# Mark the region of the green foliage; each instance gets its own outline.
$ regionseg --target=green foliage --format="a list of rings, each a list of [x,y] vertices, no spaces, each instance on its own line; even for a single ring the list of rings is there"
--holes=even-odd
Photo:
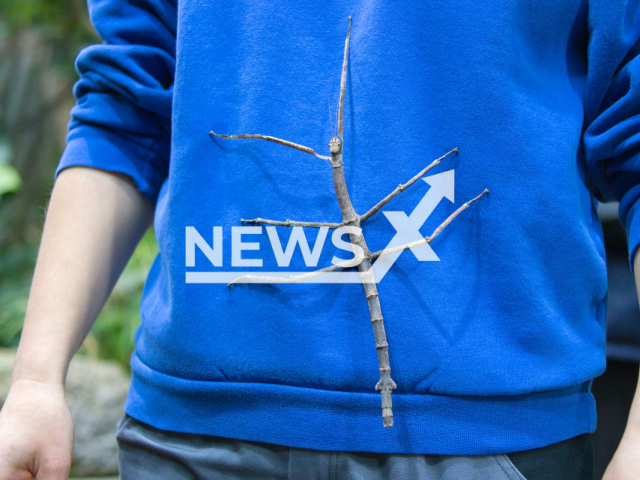
[[[0,347],[13,347],[17,346],[25,312],[33,269],[37,252],[35,247],[27,244],[16,243],[7,250],[1,252],[0,259]]]
[[[42,27],[44,33],[52,40],[67,38],[88,39],[94,36],[92,28],[88,20],[86,0],[3,0],[0,4],[0,13],[3,19],[5,34],[14,34],[20,30],[34,26]]]
[[[61,2],[53,0],[3,0],[2,9],[3,7],[3,14],[6,18],[9,24],[15,28],[19,28],[36,23],[41,23],[45,21],[52,23],[62,23],[60,17],[65,4]]]
[[[142,291],[147,273],[157,253],[158,249],[153,231],[149,230],[140,242],[86,340],[80,349],[80,354],[107,359],[115,359],[128,369],[130,356],[134,348],[133,334],[140,322],[139,310]],[[0,255],[0,347],[17,347],[23,323],[32,275],[37,253],[35,245],[16,244],[11,250]]]
[[[52,184],[53,172],[62,152],[67,117],[61,115],[73,101],[71,86],[77,79],[73,61],[84,46],[101,42],[90,23],[85,0],[0,0],[0,347],[16,347],[19,341],[41,234],[45,207]],[[133,345],[133,333],[140,321],[139,310],[140,298],[146,274],[157,252],[154,234],[150,231],[145,234],[79,353],[119,361],[127,368]]]
[[[80,49],[99,40],[89,20],[86,4],[86,0],[0,0],[0,40],[17,35],[21,30],[36,27],[45,40],[55,47],[55,62],[71,76],[75,77],[73,63]]]
[[[22,186],[22,180],[16,169],[9,163],[11,158],[11,149],[9,143],[0,139],[0,197],[7,193],[14,193]]]
[[[16,191],[20,188],[21,184],[21,179],[18,173],[15,168],[8,164],[0,164],[0,196],[7,193],[12,193]]]

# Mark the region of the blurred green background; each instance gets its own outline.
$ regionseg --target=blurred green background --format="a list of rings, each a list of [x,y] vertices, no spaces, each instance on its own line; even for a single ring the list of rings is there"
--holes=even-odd
[[[53,185],[55,169],[65,144],[66,127],[69,120],[69,110],[75,104],[71,88],[78,78],[73,62],[81,49],[100,40],[90,25],[85,0],[0,0],[0,347],[16,347],[19,340],[48,199]],[[139,322],[139,302],[146,274],[158,250],[153,232],[148,231],[125,270],[107,304],[80,350],[80,354],[119,361],[126,370],[133,347],[133,333]]]

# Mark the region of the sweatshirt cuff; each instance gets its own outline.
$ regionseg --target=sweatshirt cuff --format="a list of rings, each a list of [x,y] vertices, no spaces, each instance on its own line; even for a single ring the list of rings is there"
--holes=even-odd
[[[106,128],[85,124],[77,126],[70,131],[67,137],[67,144],[55,173],[56,178],[62,170],[68,167],[79,166],[90,167],[113,172],[123,173],[132,178],[139,192],[146,196],[155,203],[161,187],[168,174],[168,161],[164,160],[159,153],[158,143],[154,138],[144,137],[130,139],[120,134]]]

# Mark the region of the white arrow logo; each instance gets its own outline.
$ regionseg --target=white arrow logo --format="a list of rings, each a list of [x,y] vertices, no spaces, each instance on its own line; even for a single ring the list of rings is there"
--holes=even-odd
[[[405,212],[398,211],[382,212],[397,231],[385,250],[420,240],[424,238],[419,230],[444,197],[454,203],[454,169],[422,179],[431,186],[427,193],[408,217]],[[373,271],[376,281],[380,282],[401,254],[402,250],[391,254],[380,256],[373,266]],[[439,261],[439,259],[429,244],[424,244],[410,249],[419,261]]]

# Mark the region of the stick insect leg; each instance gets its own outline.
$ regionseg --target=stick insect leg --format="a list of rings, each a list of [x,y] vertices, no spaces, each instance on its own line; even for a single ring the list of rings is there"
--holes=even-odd
[[[430,170],[437,165],[444,159],[451,154],[458,151],[457,147],[435,160],[429,165],[412,178],[405,184],[401,184],[382,200],[367,212],[360,216],[360,221],[364,222],[376,213],[397,195],[405,190],[419,179]]]
[[[213,136],[229,140],[240,139],[256,139],[268,141],[276,143],[308,153],[325,160],[330,160],[330,157],[317,154],[314,150],[308,147],[285,140],[270,136],[267,136],[259,134],[246,134],[228,135],[220,134],[210,131],[209,134]]]
[[[371,259],[374,260],[381,256],[387,255],[413,248],[425,244],[430,244],[461,212],[468,208],[473,203],[477,201],[485,195],[489,193],[489,189],[485,189],[482,193],[465,203],[456,210],[436,228],[431,235],[420,240],[388,249],[378,251],[371,254]]]
[[[344,223],[334,223],[312,222],[293,221],[288,219],[284,221],[280,221],[258,218],[254,219],[241,219],[241,222],[245,223],[264,224],[279,226],[290,227],[296,227],[321,228],[336,229],[344,226]]]
[[[437,227],[431,235],[421,240],[389,249],[381,250],[375,252],[370,255],[370,260],[374,261],[381,256],[387,255],[412,248],[424,244],[429,244],[463,211],[468,208],[473,203],[477,201],[490,192],[486,188],[482,193],[464,204],[455,211]],[[295,283],[325,274],[339,271],[347,267],[339,265],[332,265],[332,266],[310,272],[304,274],[291,276],[286,281],[278,277],[277,283]],[[249,283],[242,279],[250,280],[254,279],[249,276],[237,279],[232,283]],[[261,279],[272,278],[274,277],[260,277]]]

